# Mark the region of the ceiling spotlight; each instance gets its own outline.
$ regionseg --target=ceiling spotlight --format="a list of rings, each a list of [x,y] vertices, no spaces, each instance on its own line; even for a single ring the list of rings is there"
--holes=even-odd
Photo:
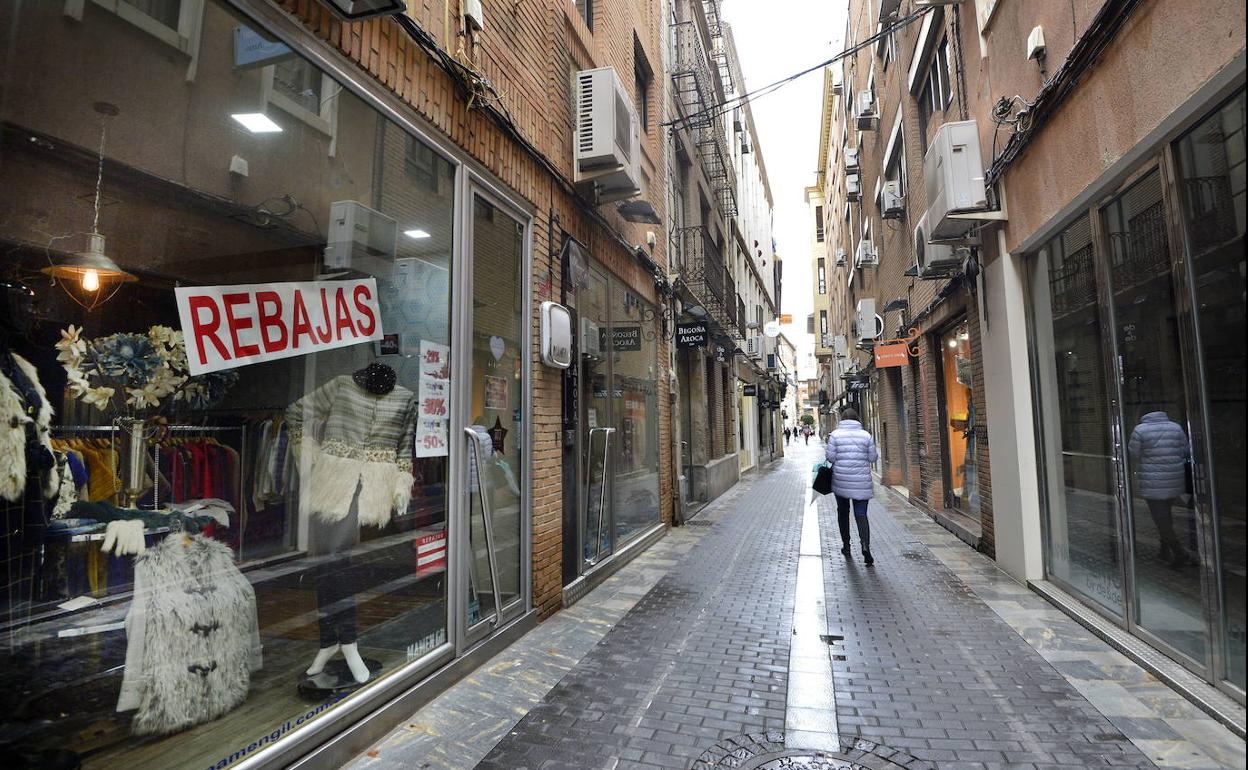
[[[390,15],[405,12],[406,4],[401,0],[330,0],[327,4],[331,10],[344,19],[351,21],[383,15]]]
[[[279,125],[263,113],[237,113],[230,115],[233,119],[242,125],[249,131],[253,133],[275,133],[284,131]]]
[[[425,239],[431,237],[430,233],[422,229],[410,229],[404,231],[404,235],[412,239]]]

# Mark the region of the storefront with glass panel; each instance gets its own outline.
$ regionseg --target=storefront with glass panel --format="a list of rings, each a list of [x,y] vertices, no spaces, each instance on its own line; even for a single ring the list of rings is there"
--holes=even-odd
[[[1245,96],[1242,90],[1204,116],[1028,258],[1033,373],[1039,441],[1048,577],[1229,693],[1243,701],[1245,645],[1245,395]]]
[[[567,587],[609,562],[638,538],[660,526],[658,386],[658,321],[655,306],[619,278],[592,260],[571,287],[569,301],[575,314],[577,362],[569,373],[564,408],[573,427],[568,437],[574,446],[575,483],[567,488],[575,497],[565,502],[565,511],[574,515],[565,519],[563,577]]]
[[[33,767],[228,766],[290,743],[365,698],[385,701],[529,612],[529,214],[489,180],[304,55],[298,34],[277,36],[224,1],[184,0],[168,3],[30,3],[0,8],[5,67],[0,77],[0,250],[0,392],[6,457],[21,457],[0,485],[3,516],[0,673],[5,750]],[[613,416],[621,431],[654,403],[652,367],[620,361],[623,392]],[[629,468],[656,467],[657,438],[641,426],[630,433]]]

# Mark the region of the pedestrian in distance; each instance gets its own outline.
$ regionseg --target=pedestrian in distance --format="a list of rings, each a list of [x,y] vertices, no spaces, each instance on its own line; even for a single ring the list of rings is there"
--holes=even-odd
[[[868,504],[873,495],[872,464],[878,460],[878,450],[872,436],[862,426],[854,409],[848,408],[843,411],[837,428],[829,434],[825,449],[825,457],[833,472],[832,490],[837,502],[838,523],[842,544],[841,554],[849,558],[852,554],[850,543],[849,516],[851,505],[859,536],[861,553],[865,564],[872,565],[874,561],[870,548],[870,527],[868,517]]]
[[[787,426],[784,430],[784,435],[785,443],[787,444],[789,443],[791,431]]]
[[[810,434],[811,432],[809,427],[805,427],[803,430],[803,435],[805,444],[808,445],[809,441]]]

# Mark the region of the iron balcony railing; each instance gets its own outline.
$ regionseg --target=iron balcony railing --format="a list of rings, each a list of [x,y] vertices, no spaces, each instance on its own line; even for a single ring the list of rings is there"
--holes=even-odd
[[[683,280],[700,304],[706,309],[708,317],[727,334],[732,334],[737,324],[730,319],[728,307],[736,305],[736,286],[727,273],[720,250],[703,225],[678,229],[676,233],[680,251],[677,262],[681,270]]]
[[[705,173],[723,213],[730,217],[737,215],[737,203],[734,171],[724,130],[725,118],[711,109],[721,102],[721,91],[711,67],[719,71],[719,60],[709,57],[702,33],[695,20],[677,22],[672,25],[673,64],[672,75],[674,88],[685,113],[685,123],[692,131],[695,145]]]

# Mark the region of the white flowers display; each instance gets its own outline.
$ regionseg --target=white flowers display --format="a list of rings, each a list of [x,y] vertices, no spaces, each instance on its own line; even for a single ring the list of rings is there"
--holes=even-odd
[[[131,415],[157,412],[171,401],[183,401],[196,408],[206,408],[216,403],[237,379],[235,372],[216,373],[194,378],[189,376],[184,337],[181,331],[162,325],[152,326],[146,334],[120,333],[93,339],[83,339],[80,328],[72,325],[60,332],[61,339],[56,343],[57,357],[67,372],[69,392],[77,399],[102,411],[113,408]]]

